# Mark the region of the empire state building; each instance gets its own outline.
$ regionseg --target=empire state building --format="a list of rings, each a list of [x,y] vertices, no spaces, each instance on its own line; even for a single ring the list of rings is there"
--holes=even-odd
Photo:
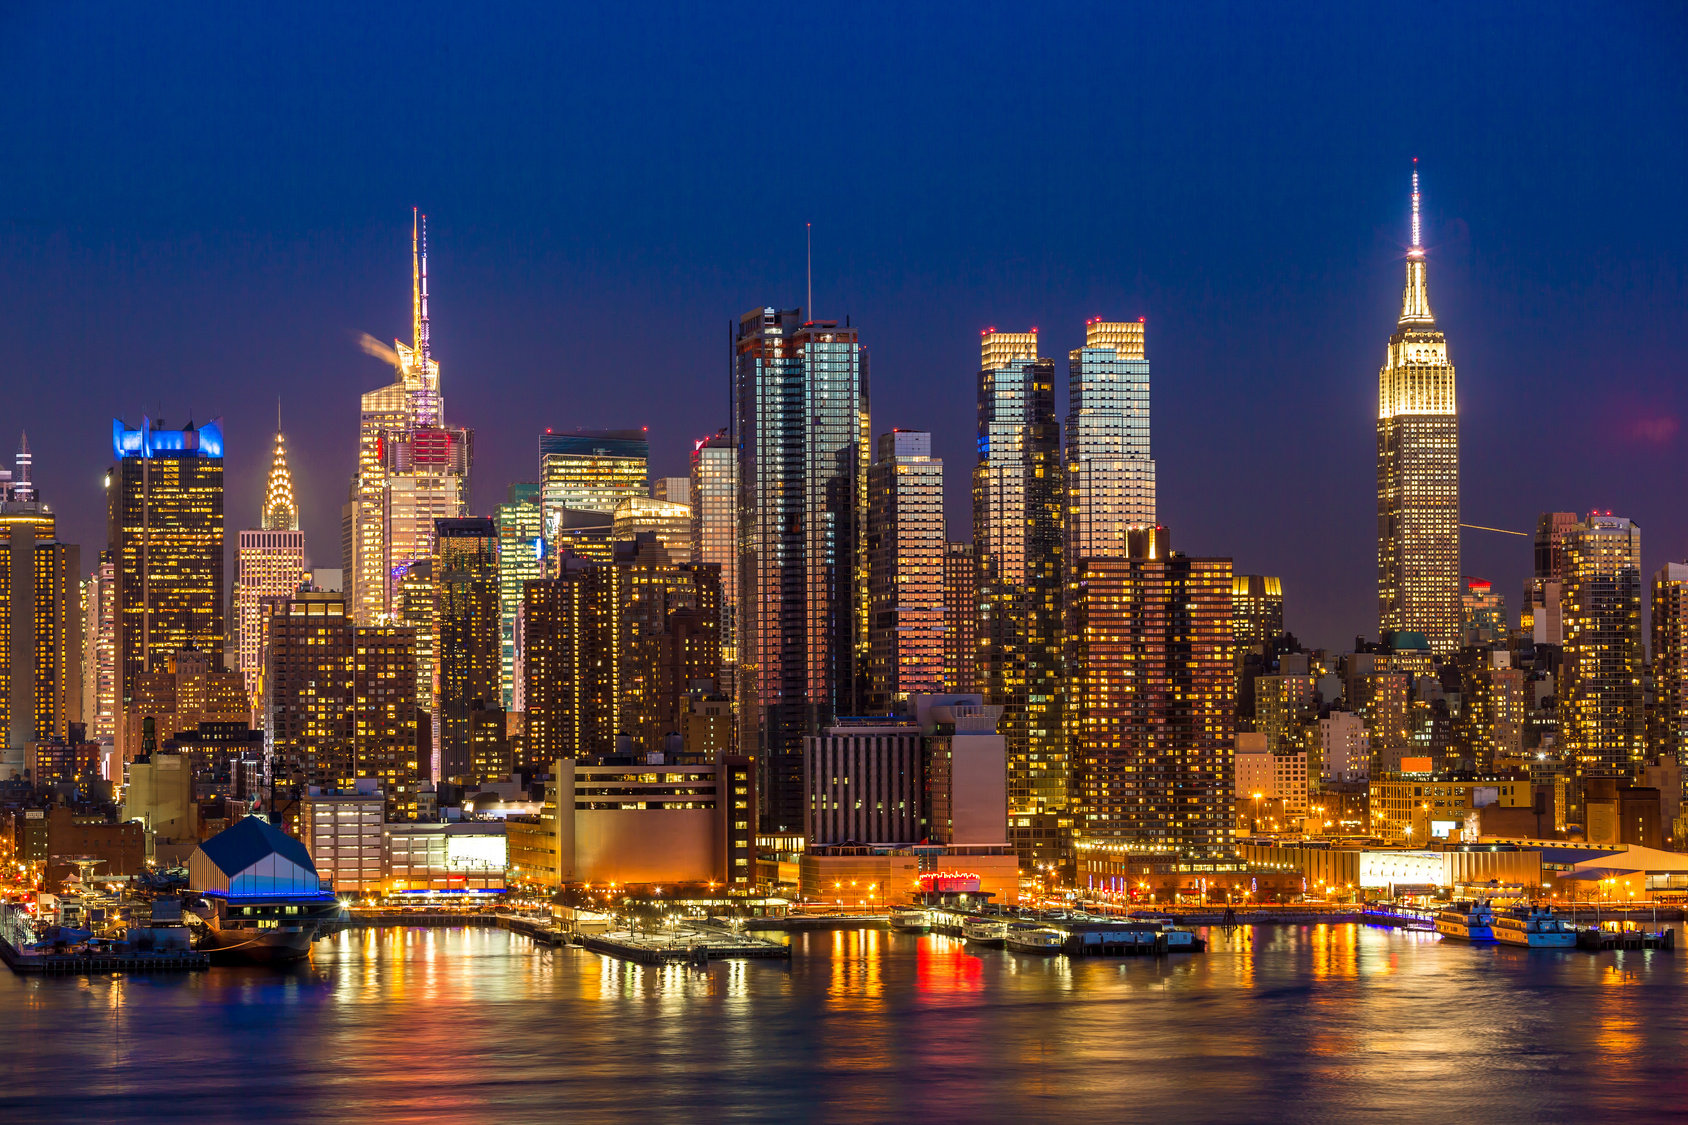
[[[1412,198],[1412,245],[1408,252],[1406,283],[1398,328],[1389,341],[1386,361],[1379,373],[1379,413],[1377,425],[1378,577],[1380,629],[1420,633],[1437,655],[1453,655],[1460,643],[1459,470],[1455,369],[1449,362],[1444,334],[1437,328],[1428,300],[1424,251],[1421,241],[1418,174],[1414,171]]]

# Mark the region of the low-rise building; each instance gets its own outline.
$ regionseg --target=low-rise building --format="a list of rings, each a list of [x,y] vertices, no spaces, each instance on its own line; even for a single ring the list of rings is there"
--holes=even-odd
[[[1458,841],[1466,828],[1467,817],[1476,810],[1496,804],[1506,808],[1532,808],[1534,803],[1532,782],[1520,777],[1485,777],[1433,773],[1429,757],[1402,758],[1402,770],[1374,776],[1369,783],[1373,832],[1386,839],[1421,844],[1442,840]]]
[[[389,892],[396,895],[415,894],[495,894],[505,891],[510,860],[507,821],[409,822],[388,822],[384,827]]]
[[[383,825],[386,798],[373,779],[359,779],[354,793],[326,792],[312,786],[300,802],[299,834],[324,882],[336,892],[371,894],[380,892],[385,876]]]

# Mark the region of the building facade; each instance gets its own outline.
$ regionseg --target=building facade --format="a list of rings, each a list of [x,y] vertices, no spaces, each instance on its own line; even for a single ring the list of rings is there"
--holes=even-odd
[[[514,709],[516,689],[517,620],[524,583],[544,577],[547,552],[544,538],[540,484],[529,482],[509,485],[506,502],[497,508],[499,597],[500,603],[500,685],[502,708],[507,711]]]
[[[868,704],[873,713],[888,713],[911,694],[945,690],[945,553],[942,461],[931,455],[931,433],[899,430],[879,436],[878,460],[869,469],[867,540],[869,584],[870,682]]]
[[[1653,678],[1655,705],[1654,735],[1651,750],[1654,755],[1673,755],[1677,763],[1688,763],[1688,563],[1668,563],[1654,575],[1652,587],[1652,612]]]
[[[16,476],[5,472],[0,480],[0,734],[0,780],[22,772],[30,745],[69,738],[70,724],[83,722],[84,627],[80,547],[56,540],[56,520],[49,505],[41,501],[30,477],[32,460],[26,437],[18,455]]]
[[[1558,685],[1558,745],[1575,760],[1579,777],[1639,778],[1646,752],[1643,690],[1642,587],[1639,527],[1627,518],[1591,513],[1564,537],[1561,577],[1564,642]]]
[[[434,586],[435,654],[434,710],[438,717],[437,770],[431,777],[461,784],[472,776],[472,712],[491,709],[501,712],[501,617],[498,560],[499,530],[495,521],[479,518],[440,520],[436,528],[432,565]]]
[[[973,542],[952,542],[945,543],[944,567],[944,690],[950,692],[972,692],[976,684],[978,608],[977,601],[977,561]]]
[[[974,545],[977,565],[976,689],[1004,711],[999,727],[1007,745],[1011,841],[1025,866],[1061,864],[1070,853],[1074,819],[1069,806],[1071,773],[1062,715],[1062,575],[1064,476],[1054,404],[1053,361],[1037,357],[1037,334],[992,331],[983,333],[978,388],[978,459],[973,478]]]
[[[721,578],[721,617],[720,638],[723,681],[718,689],[734,697],[736,710],[739,654],[738,607],[739,590],[737,524],[738,485],[737,480],[737,453],[728,428],[694,444],[688,493],[692,512],[692,561],[718,567]]]
[[[645,431],[638,429],[622,430],[577,430],[563,435],[548,431],[539,437],[543,518],[547,540],[556,540],[561,532],[577,523],[567,513],[597,513],[606,526],[622,499],[649,496],[649,442]]]
[[[811,844],[914,844],[927,838],[925,803],[926,773],[920,727],[910,722],[864,720],[834,727],[805,740],[804,767],[806,802],[805,836]]]
[[[1069,407],[1064,438],[1066,466],[1065,556],[1069,562],[1083,557],[1120,557],[1126,529],[1156,524],[1156,477],[1150,442],[1150,373],[1145,351],[1145,325],[1140,322],[1107,322],[1097,318],[1086,322],[1086,344],[1069,355]]]
[[[735,344],[733,437],[738,453],[740,661],[747,680],[740,699],[747,736],[754,716],[755,743],[741,751],[758,760],[763,833],[798,833],[804,824],[803,739],[828,727],[836,715],[856,713],[864,696],[867,648],[866,501],[870,449],[867,357],[855,329],[828,321],[803,319],[800,309],[753,308],[740,319]]]
[[[1386,360],[1380,371],[1377,447],[1379,619],[1382,632],[1407,631],[1424,635],[1437,655],[1452,655],[1460,642],[1459,459],[1455,369],[1449,361],[1445,336],[1437,327],[1428,300],[1424,251],[1420,238],[1418,178],[1413,178],[1412,244],[1407,257],[1407,279],[1397,331],[1390,338]]]

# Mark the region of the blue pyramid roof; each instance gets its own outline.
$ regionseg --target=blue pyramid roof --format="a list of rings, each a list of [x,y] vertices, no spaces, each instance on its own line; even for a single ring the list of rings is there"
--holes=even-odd
[[[202,843],[199,850],[228,877],[233,878],[270,854],[277,854],[314,874],[317,870],[303,843],[283,833],[259,817],[247,816],[232,826]]]

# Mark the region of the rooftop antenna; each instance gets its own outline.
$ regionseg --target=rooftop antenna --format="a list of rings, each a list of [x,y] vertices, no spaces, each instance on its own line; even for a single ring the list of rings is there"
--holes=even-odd
[[[419,350],[424,361],[430,358],[429,349],[429,332],[426,233],[426,216],[420,216],[420,327]]]
[[[419,209],[413,205],[413,346],[417,351],[421,350],[422,328],[421,279],[419,249]]]
[[[1417,168],[1417,157],[1413,158],[1414,168],[1412,178],[1412,256],[1422,256],[1421,235],[1419,178]]]
[[[812,222],[806,224],[807,252],[807,295],[809,319],[816,320],[813,305],[812,272]]]

